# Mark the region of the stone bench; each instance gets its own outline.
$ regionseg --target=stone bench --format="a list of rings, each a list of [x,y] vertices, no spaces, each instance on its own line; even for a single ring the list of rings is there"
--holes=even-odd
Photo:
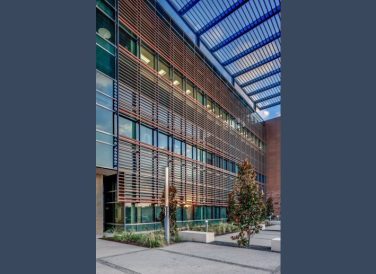
[[[200,242],[206,243],[213,242],[215,238],[214,236],[214,232],[210,232],[194,231],[179,231],[178,234],[181,239],[181,240],[185,241]]]
[[[281,242],[280,244],[281,239],[279,238],[273,238],[271,241],[271,250],[273,251],[280,252],[281,250]]]

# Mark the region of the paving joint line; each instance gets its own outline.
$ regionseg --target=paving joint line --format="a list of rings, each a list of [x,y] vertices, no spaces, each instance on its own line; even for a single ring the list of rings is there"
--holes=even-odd
[[[137,272],[127,268],[117,265],[102,259],[96,259],[96,263],[97,262],[101,264],[117,270],[123,273],[130,274],[142,274],[139,272]]]
[[[251,245],[245,248],[255,250],[259,251],[262,251],[271,252],[271,247],[267,246],[257,245]],[[238,244],[231,242],[215,241],[210,243],[210,244],[215,245],[222,246],[226,246],[240,248],[238,245]]]
[[[269,272],[274,270],[271,269],[263,268],[262,267],[252,266],[236,263],[227,261],[223,261],[223,260],[205,257],[200,256],[196,255],[188,254],[170,250],[158,249],[156,250],[158,250],[170,253],[196,258],[212,261],[226,264],[238,266],[240,267],[252,269],[265,271]]]
[[[126,252],[112,255],[101,257],[96,258],[99,259],[105,259],[114,257],[119,256],[130,254],[132,254],[144,251],[150,250],[149,248],[145,248],[145,249],[133,251]]]

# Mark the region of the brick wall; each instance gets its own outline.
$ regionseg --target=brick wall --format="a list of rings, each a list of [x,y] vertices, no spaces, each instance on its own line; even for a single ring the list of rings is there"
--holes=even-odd
[[[280,210],[281,176],[281,121],[280,117],[266,121],[266,141],[267,145],[266,152],[266,174],[267,178],[266,189],[266,193],[267,197],[272,197],[274,202],[274,211],[276,216],[281,214]]]

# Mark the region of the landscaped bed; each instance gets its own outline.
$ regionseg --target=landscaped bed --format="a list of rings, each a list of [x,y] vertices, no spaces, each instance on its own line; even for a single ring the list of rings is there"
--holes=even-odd
[[[238,232],[239,231],[238,227],[231,223],[221,223],[217,224],[212,224],[208,226],[208,232],[214,232],[216,236],[222,235],[230,233]],[[193,226],[188,229],[188,230],[199,231],[206,231],[206,226]]]
[[[135,245],[144,247],[153,248],[163,247],[166,243],[164,237],[164,231],[159,231],[142,233],[138,233],[123,231],[114,231],[112,237],[106,237],[103,239],[107,240],[114,241],[122,243]],[[171,237],[170,243],[174,243],[179,241],[179,237]]]

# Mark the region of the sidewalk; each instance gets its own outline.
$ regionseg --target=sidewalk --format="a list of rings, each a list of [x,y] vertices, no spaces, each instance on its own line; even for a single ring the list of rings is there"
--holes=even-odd
[[[257,274],[266,273],[279,273],[280,265],[280,254],[274,252],[208,244],[185,242],[171,245],[163,248],[151,249],[97,239],[97,253],[96,257],[97,269],[96,273],[101,274],[138,273],[147,274],[157,273],[170,274],[180,273],[184,274],[195,273],[227,273],[253,273]]]
[[[270,251],[271,247],[271,239],[278,237],[281,237],[280,226],[281,225],[272,225],[274,226],[270,226],[266,227],[266,229],[261,231],[257,234],[252,237],[250,241],[250,248],[252,249],[265,250]],[[232,240],[231,237],[236,235],[239,233],[230,233],[232,234],[228,234],[215,237],[215,241],[211,244],[230,246],[237,246],[237,240]]]

